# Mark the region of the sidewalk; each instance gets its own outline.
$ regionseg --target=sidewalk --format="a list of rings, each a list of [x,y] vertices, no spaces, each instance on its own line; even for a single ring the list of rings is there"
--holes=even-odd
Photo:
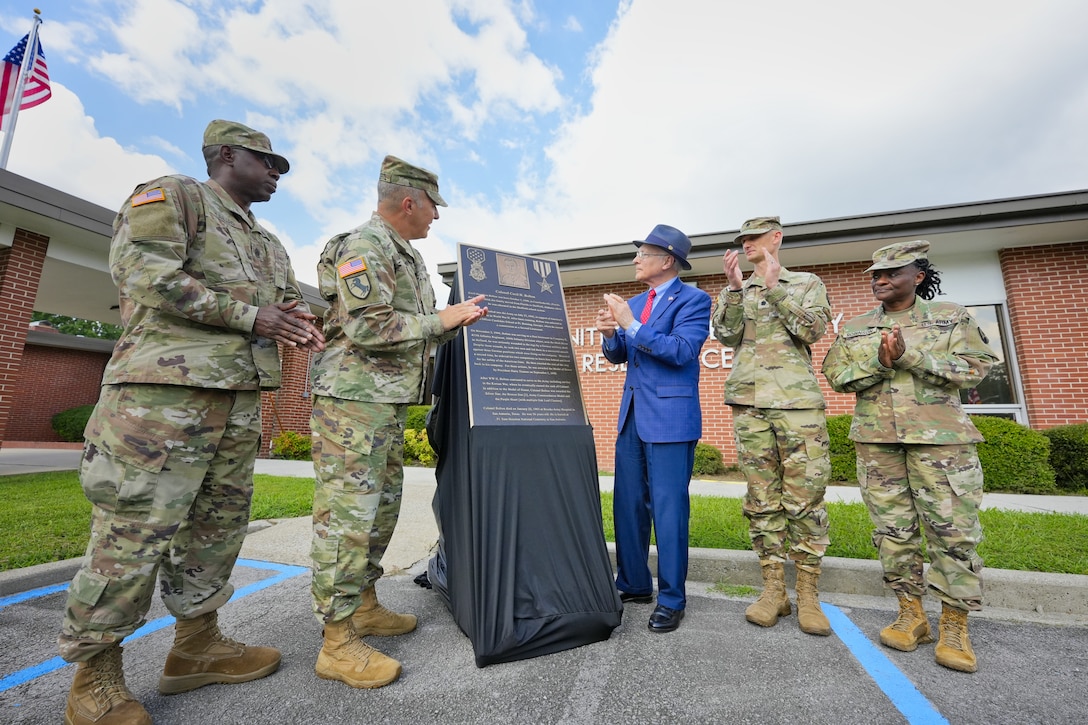
[[[82,449],[74,444],[61,444],[67,448],[22,447],[30,444],[6,443],[0,450],[0,475],[77,469]],[[983,510],[992,508],[1033,512],[1088,514],[1088,496],[1025,495],[998,493],[985,493],[982,505]],[[257,474],[308,477],[314,475],[310,461],[293,461],[266,459],[257,459],[255,469]],[[744,496],[745,484],[739,480],[734,482],[693,480],[689,489],[692,495],[718,496],[738,498]],[[856,486],[829,486],[826,493],[826,500],[836,502],[861,502],[860,491]],[[406,483],[434,485],[433,469],[409,467],[406,471]],[[613,476],[600,475],[600,491],[612,491]]]
[[[1088,624],[1088,576],[986,569],[986,616]],[[406,467],[400,520],[383,561],[387,575],[419,573],[433,552],[438,534],[431,506],[436,483],[433,468]],[[241,553],[242,558],[307,567],[310,563],[310,517],[253,522]],[[761,584],[758,564],[751,552],[711,549],[691,549],[689,580],[708,587],[718,584],[757,587]],[[882,585],[878,561],[827,557],[820,586],[827,599],[859,597],[892,598]],[[72,470],[78,467],[80,450],[19,449],[6,447],[0,450],[0,475],[48,470]],[[1088,497],[985,494],[982,507],[1088,515]],[[258,459],[255,473],[312,478],[311,462]],[[692,481],[691,495],[741,497],[746,486],[741,482]],[[860,502],[857,487],[832,486],[827,489],[827,501]],[[55,579],[59,567],[75,571],[78,559],[44,566]],[[613,476],[601,475],[600,491],[612,491]],[[17,573],[0,573],[0,585]],[[655,552],[651,550],[651,567],[656,567]],[[792,587],[793,570],[790,566],[788,586]],[[614,558],[614,544],[608,547]]]
[[[515,722],[580,725],[608,722],[669,723],[901,723],[1080,722],[1083,718],[1084,653],[1088,650],[1088,613],[1072,614],[1088,606],[1088,578],[986,570],[986,610],[972,617],[971,636],[981,666],[976,674],[955,673],[935,665],[932,644],[909,654],[879,646],[878,634],[896,611],[895,599],[883,594],[877,561],[826,560],[820,598],[834,630],[831,637],[812,637],[800,631],[794,615],[771,629],[745,623],[744,610],[755,594],[734,585],[755,585],[760,575],[751,551],[692,550],[686,619],[676,632],[661,636],[645,627],[652,605],[627,604],[620,625],[607,640],[545,656],[481,668],[474,667],[472,646],[438,595],[414,585],[412,577],[423,570],[437,535],[430,506],[436,483],[432,469],[407,468],[401,520],[386,558],[387,574],[378,584],[384,605],[419,615],[419,627],[409,635],[370,640],[378,649],[404,664],[398,683],[375,690],[356,690],[314,677],[314,659],[321,643],[320,627],[312,613],[309,567],[310,517],[254,522],[234,574],[235,596],[220,612],[225,631],[243,641],[277,646],[284,656],[278,673],[242,686],[215,686],[167,697],[155,688],[174,635],[171,617],[157,596],[152,602],[147,625],[125,641],[125,674],[129,687],[160,725],[241,720],[253,723],[316,722],[347,725],[360,721],[447,725]],[[0,611],[9,646],[0,651],[0,722],[33,725],[59,721],[74,669],[56,658],[56,629],[65,605],[67,584],[80,560],[0,573],[0,596],[11,595]],[[78,452],[31,460],[14,450],[0,451],[0,471],[62,470],[78,464]],[[257,461],[258,473],[311,477],[309,462]],[[743,485],[696,481],[695,494],[736,495]],[[940,606],[935,597],[926,597],[931,625]],[[768,708],[767,683],[774,683],[773,707]],[[604,476],[601,488],[611,488],[611,476]]]

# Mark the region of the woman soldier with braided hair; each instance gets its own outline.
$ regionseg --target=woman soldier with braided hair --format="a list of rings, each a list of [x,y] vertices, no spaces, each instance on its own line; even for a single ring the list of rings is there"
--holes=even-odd
[[[965,308],[952,302],[930,302],[940,291],[940,277],[927,258],[929,242],[918,240],[885,246],[874,253],[870,272],[872,292],[881,305],[845,324],[823,361],[822,371],[834,391],[856,393],[856,407],[849,436],[856,444],[859,486],[875,527],[873,538],[879,552],[885,584],[895,592],[899,601],[899,617],[879,634],[881,643],[906,652],[933,640],[921,599],[928,587],[923,573],[923,529],[930,556],[928,586],[943,601],[935,659],[942,666],[973,673],[978,667],[967,633],[967,612],[982,609],[981,560],[975,549],[983,536],[977,513],[983,496],[983,476],[974,444],[984,439],[961,407],[959,389],[978,386],[996,359],[978,325]]]

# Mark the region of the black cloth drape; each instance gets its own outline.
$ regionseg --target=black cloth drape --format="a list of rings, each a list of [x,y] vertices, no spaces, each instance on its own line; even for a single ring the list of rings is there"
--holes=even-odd
[[[428,573],[433,589],[443,597],[457,622],[473,644],[477,666],[529,658],[607,639],[620,623],[622,612],[603,535],[594,441],[591,427],[562,425],[470,427],[467,372],[463,334],[438,349],[433,390],[437,400],[428,422],[429,438],[438,454],[437,485],[434,506],[440,532],[438,554],[429,562]],[[457,302],[456,284],[450,302]]]

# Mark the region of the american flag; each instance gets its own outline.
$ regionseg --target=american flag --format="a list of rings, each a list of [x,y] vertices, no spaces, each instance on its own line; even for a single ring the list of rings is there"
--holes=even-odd
[[[364,260],[360,258],[355,258],[338,266],[338,272],[341,279],[363,271],[368,270]]]
[[[3,66],[0,70],[0,96],[3,100],[3,111],[0,120],[0,127],[14,107],[14,95],[30,35],[28,32],[3,59]],[[24,110],[39,105],[50,98],[51,92],[45,58],[40,42],[37,42],[37,51],[31,71],[24,86],[22,100],[18,110]]]

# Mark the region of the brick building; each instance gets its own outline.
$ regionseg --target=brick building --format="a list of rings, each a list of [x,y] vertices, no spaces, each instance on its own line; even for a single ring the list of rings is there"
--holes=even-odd
[[[942,275],[943,298],[969,306],[1002,360],[977,390],[963,393],[969,411],[1012,418],[1036,428],[1088,421],[1088,383],[1080,341],[1088,332],[1088,295],[1079,286],[1088,276],[1088,192],[1073,192],[791,224],[786,224],[780,258],[787,268],[819,274],[828,289],[835,326],[876,306],[865,271],[876,248],[899,241],[924,238],[932,243],[930,258]],[[582,392],[594,431],[600,469],[612,470],[615,428],[625,372],[604,360],[593,324],[603,294],[610,291],[628,298],[644,289],[633,281],[633,245],[624,243],[541,254],[559,263]],[[731,413],[723,401],[723,385],[731,367],[732,352],[710,337],[702,349],[700,386],[704,420],[702,441],[721,449],[727,462],[735,461]],[[692,236],[691,270],[681,277],[716,298],[725,283],[721,258],[736,234],[736,230]],[[853,412],[854,395],[833,393],[820,375],[830,415]],[[834,338],[833,330],[812,349],[816,370]],[[449,263],[438,266],[446,282],[452,284],[457,265]],[[747,276],[751,267],[741,262]]]
[[[96,402],[102,374],[112,350],[112,342],[42,331],[29,326],[34,310],[120,325],[117,292],[108,272],[108,251],[115,212],[0,169],[0,441],[51,442],[59,440],[49,424],[53,415],[66,409]],[[269,443],[280,426],[308,434],[309,400],[306,372],[309,366],[308,354],[291,350],[284,358],[285,388],[263,394],[265,443]],[[312,286],[302,284],[302,291],[311,308],[319,312],[326,307]]]
[[[932,244],[931,259],[941,272],[946,298],[971,307],[1002,361],[969,399],[969,410],[1007,416],[1036,428],[1088,421],[1088,380],[1084,373],[1083,339],[1088,338],[1088,297],[1081,284],[1088,276],[1088,190],[807,222],[785,225],[781,259],[788,268],[819,273],[828,289],[836,325],[875,306],[864,271],[875,248],[898,241],[926,237]],[[116,293],[106,266],[113,212],[0,169],[0,403],[0,441],[52,440],[52,431],[41,428],[56,411],[97,400],[97,386],[109,352],[84,339],[28,330],[33,310],[119,324]],[[600,468],[610,470],[623,372],[604,361],[592,322],[604,291],[630,296],[642,290],[632,279],[633,246],[628,242],[544,253],[559,264],[582,391],[594,430]],[[310,401],[307,380],[310,354],[291,349],[284,354],[284,387],[263,396],[265,442],[282,428],[307,433]],[[704,441],[722,449],[727,461],[735,460],[730,413],[722,403],[722,389],[731,364],[731,353],[710,337],[701,352]],[[682,277],[716,297],[724,282],[720,258],[737,232],[693,234],[692,269]],[[854,398],[825,389],[830,414],[851,412]],[[312,310],[325,307],[312,286],[301,285]],[[817,367],[833,338],[833,331],[812,350]],[[438,266],[447,283],[453,280],[457,265],[449,262]]]

